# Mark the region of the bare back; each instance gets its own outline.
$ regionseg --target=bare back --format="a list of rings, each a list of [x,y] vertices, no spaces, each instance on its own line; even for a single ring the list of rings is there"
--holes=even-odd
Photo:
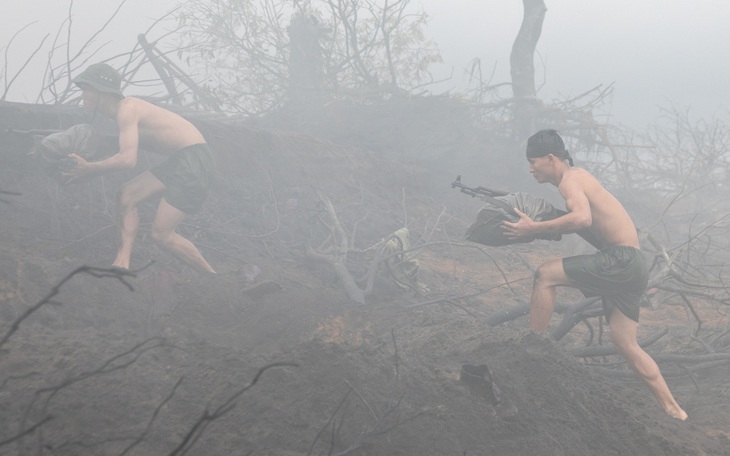
[[[120,125],[120,132],[124,128],[122,119],[131,119],[136,122],[140,147],[159,153],[168,154],[188,146],[205,142],[205,138],[193,124],[179,115],[138,98],[128,97],[120,100],[118,120]]]
[[[589,203],[592,223],[588,230],[598,238],[603,247],[612,246],[629,246],[639,248],[638,234],[631,218],[621,203],[609,192],[605,189],[595,177],[584,169],[572,167],[565,171],[558,187],[569,207],[573,192],[582,192]]]

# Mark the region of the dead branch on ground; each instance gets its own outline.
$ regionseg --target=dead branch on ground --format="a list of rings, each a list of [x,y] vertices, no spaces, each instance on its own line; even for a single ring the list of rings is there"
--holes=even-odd
[[[42,426],[48,422],[54,419],[54,416],[48,415],[41,419],[41,420],[26,428],[17,434],[4,440],[0,441],[0,448],[11,443],[23,438],[27,435],[31,434],[37,430]]]
[[[158,405],[155,409],[144,431],[128,446],[118,455],[122,456],[128,453],[134,448],[146,439],[150,432],[152,426],[159,414],[161,410],[173,397],[178,388],[182,382],[183,378],[181,376],[173,387],[170,392]]]
[[[54,397],[70,386],[94,377],[100,376],[124,369],[134,364],[143,354],[160,347],[165,344],[157,338],[151,338],[137,344],[131,348],[108,359],[97,368],[74,375],[62,381],[55,385],[42,388],[35,391],[32,399],[26,407],[20,418],[19,423],[22,433],[24,433],[30,428],[25,425],[35,410],[36,404],[40,403],[40,407],[36,412],[45,418],[49,416],[48,412],[48,408]],[[38,438],[38,447],[43,447],[42,429],[39,429]]]
[[[44,426],[58,417],[56,412],[51,413],[50,409],[55,398],[74,385],[127,369],[138,361],[145,354],[167,345],[162,339],[155,337],[145,340],[105,360],[99,366],[66,377],[55,384],[35,390],[30,401],[24,408],[18,419],[18,431],[9,437],[0,439],[0,448],[15,443],[19,443],[32,434],[37,434],[36,447],[57,451],[79,446],[86,448],[101,443],[108,443],[118,440],[131,440],[127,437],[106,439],[102,442],[92,443],[75,440],[69,440],[60,444],[44,441]],[[298,367],[298,363],[270,363],[259,370],[249,384],[235,391],[218,407],[211,411],[205,410],[176,448],[171,451],[170,455],[186,455],[205,431],[207,426],[233,409],[241,395],[252,388],[259,380],[264,372],[273,367]],[[136,276],[139,271],[125,271],[117,269],[106,269],[83,266],[74,270],[57,283],[45,297],[16,319],[3,338],[1,345],[7,342],[27,318],[47,304],[63,304],[55,302],[54,298],[66,283],[78,274],[87,274],[97,278],[112,278],[120,281],[131,291],[135,290],[127,279]],[[169,392],[156,406],[144,429],[123,449],[120,455],[128,454],[148,438],[153,425],[158,418],[162,410],[173,398],[182,383],[183,377],[180,377]],[[36,371],[22,375],[15,375],[2,382],[2,390],[10,379],[17,380],[39,375]]]
[[[253,387],[259,380],[263,373],[269,369],[276,367],[300,367],[295,363],[281,362],[269,364],[259,369],[259,370],[249,384],[235,392],[230,396],[219,406],[212,411],[205,409],[200,417],[192,426],[188,432],[183,438],[179,445],[168,454],[170,456],[181,456],[187,454],[203,434],[208,425],[220,418],[235,408],[236,402],[241,395]]]
[[[7,341],[19,328],[21,323],[42,307],[46,305],[61,305],[53,299],[60,291],[64,284],[73,278],[76,274],[86,274],[100,278],[112,278],[118,280],[127,287],[131,292],[135,290],[127,280],[128,277],[136,278],[136,274],[144,268],[133,271],[128,271],[115,268],[98,268],[87,266],[81,266],[74,270],[58,282],[44,298],[27,309],[24,313],[14,320],[10,327],[5,334],[0,340],[0,349]]]
[[[319,262],[323,262],[331,266],[340,280],[348,297],[358,304],[365,304],[365,294],[359,287],[351,274],[346,267],[347,256],[349,248],[348,237],[341,225],[331,201],[322,193],[318,192],[319,197],[329,218],[329,221],[320,220],[328,229],[330,233],[325,243],[316,249],[309,245],[306,248],[306,254],[308,258]]]
[[[343,456],[351,453],[363,447],[369,439],[377,436],[386,434],[407,423],[416,419],[424,414],[424,412],[419,412],[407,417],[403,419],[394,419],[394,423],[389,421],[389,417],[397,410],[400,405],[402,400],[402,396],[394,403],[389,405],[386,410],[370,428],[360,433],[356,439],[352,442],[343,450],[336,453],[329,452],[335,456]],[[331,446],[333,450],[336,442],[334,434]]]
[[[645,236],[653,248],[654,259],[650,268],[649,291],[649,300],[655,300],[657,293],[663,292],[666,301],[677,298],[687,311],[690,338],[700,346],[704,352],[690,355],[662,354],[653,357],[658,361],[680,363],[684,369],[692,370],[701,365],[705,368],[723,364],[730,359],[730,355],[726,353],[718,353],[714,347],[719,341],[709,342],[705,335],[710,332],[703,327],[702,315],[695,304],[702,302],[705,306],[716,304],[727,306],[730,301],[730,288],[726,286],[722,278],[722,268],[717,272],[714,279],[708,281],[708,272],[717,268],[711,265],[702,264],[698,266],[689,263],[690,259],[701,259],[702,255],[686,255],[684,251],[694,249],[694,242],[699,242],[701,236],[691,237],[692,241],[682,244],[682,248],[666,248],[651,232]],[[573,304],[556,303],[555,312],[562,315],[561,321],[551,329],[551,336],[556,340],[560,340],[582,321],[589,328],[589,339],[585,347],[568,350],[575,356],[582,358],[606,357],[619,354],[614,345],[592,345],[594,336],[591,320],[596,318],[601,332],[604,324],[605,314],[600,298],[587,298]],[[529,303],[488,316],[485,322],[491,325],[497,325],[526,315],[529,311]],[[640,342],[641,347],[647,347],[667,333],[665,329]],[[699,301],[694,304],[689,297]]]
[[[4,195],[19,196],[22,194],[17,192],[4,191],[0,190],[0,195]],[[3,198],[0,198],[0,202],[7,204],[11,203],[10,202],[10,201]]]
[[[461,247],[476,248],[490,259],[505,281],[498,286],[506,286],[515,294],[511,286],[512,282],[508,280],[505,272],[491,255],[481,246],[474,244],[455,243],[450,241],[433,241],[415,247],[404,249],[397,249],[396,253],[384,254],[380,248],[390,241],[397,238],[395,233],[382,239],[368,250],[375,252],[373,258],[369,261],[364,278],[364,287],[362,289],[347,266],[348,254],[354,250],[331,202],[323,193],[317,192],[328,219],[317,218],[321,225],[325,226],[328,233],[325,240],[315,249],[309,242],[306,248],[306,254],[307,258],[329,265],[336,274],[349,298],[360,304],[365,304],[366,297],[372,294],[375,278],[382,265],[388,265],[391,260],[397,260],[389,267],[394,268],[409,260],[415,252],[436,246],[445,245],[452,247]],[[480,295],[492,289],[462,296],[453,296],[437,300],[411,305],[413,307],[440,302],[447,302],[459,306],[454,301]],[[416,284],[406,283],[417,294],[421,293]]]
[[[400,418],[400,410],[406,391],[398,393],[394,389],[394,399],[389,402],[382,413],[377,414],[364,395],[353,386],[351,382],[345,381],[348,388],[325,423],[316,434],[308,452],[307,456],[312,455],[316,446],[320,442],[327,447],[327,454],[338,456],[345,456],[363,447],[371,438],[386,434],[409,422],[414,420],[425,414],[425,411],[416,412],[404,418]],[[350,398],[353,393],[366,408],[369,415],[372,419],[372,423],[354,437],[350,439],[342,435],[346,421],[352,414],[348,414],[348,408],[350,404]],[[400,361],[394,331],[391,331],[394,348],[395,380],[396,390],[399,380],[399,367]],[[329,431],[329,442],[325,442],[323,438],[325,431]],[[337,452],[336,447],[345,447]],[[341,443],[346,439],[351,440],[347,443]]]

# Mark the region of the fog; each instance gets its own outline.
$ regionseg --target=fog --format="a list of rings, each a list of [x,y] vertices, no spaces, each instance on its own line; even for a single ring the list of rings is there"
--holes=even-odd
[[[546,126],[562,125],[578,166],[595,174],[631,215],[633,226],[610,198],[591,192],[590,206],[608,206],[622,226],[606,243],[625,245],[638,230],[652,275],[641,305],[640,345],[650,347],[680,404],[691,414],[691,427],[670,423],[613,344],[602,300],[560,287],[549,333],[530,330],[531,288],[547,260],[595,251],[600,245],[572,231],[506,245],[466,235],[476,226],[487,235],[504,234],[499,217],[479,225],[485,200],[458,191],[457,174],[476,196],[481,186],[544,197],[562,211],[566,190],[553,186],[556,175],[528,168],[522,132],[538,123],[519,121],[521,109],[461,103],[446,97],[395,96],[311,99],[289,89],[283,110],[230,110],[269,114],[235,118],[185,109],[180,113],[195,126],[136,100],[86,94],[86,109],[0,102],[0,373],[0,454],[166,455],[203,454],[349,454],[442,456],[448,454],[577,454],[727,454],[730,353],[728,263],[730,257],[728,128],[721,122],[693,124],[689,120],[727,115],[727,6],[723,1],[550,1],[535,59],[537,95],[546,102],[578,96],[598,86],[613,88],[608,104],[582,118],[582,108],[542,106]],[[11,5],[3,0],[0,40],[6,86],[48,34],[46,41],[7,93],[7,101],[35,103],[55,41],[54,65],[72,59],[74,69],[130,52],[141,34],[180,0],[129,0],[81,59],[65,56],[67,39],[73,54],[113,15],[121,0],[29,0]],[[430,69],[437,82],[430,92],[458,94],[466,89],[475,58],[492,84],[510,82],[510,50],[523,18],[520,0],[412,0],[432,17],[425,34],[439,46],[444,62]],[[166,171],[170,163],[202,149],[201,137],[212,149],[217,171],[208,173],[212,160],[188,166],[201,184],[215,174],[203,208],[184,218],[171,208],[176,192],[146,171]],[[90,165],[107,173],[69,184],[70,152],[116,152],[139,154],[132,170]],[[99,126],[101,116],[128,129],[78,145],[46,147],[49,132],[89,122]],[[160,221],[195,245],[216,273],[180,251],[180,242],[159,229]],[[159,23],[148,38],[165,50],[174,49],[173,23]],[[132,257],[113,263],[121,234],[135,239]],[[607,238],[608,211],[591,208],[592,228]],[[664,107],[680,111],[667,127],[635,132],[658,120]],[[139,73],[125,95],[148,95]],[[292,84],[281,58],[282,88],[321,88]],[[264,66],[235,64],[235,76]],[[63,27],[73,4],[71,38]],[[261,93],[249,88],[240,98],[257,99]],[[140,193],[150,197],[125,213]],[[139,121],[129,129],[130,108]]]
[[[727,44],[730,40],[730,4],[717,0],[698,2],[686,0],[664,1],[660,0],[597,2],[578,0],[565,0],[558,2],[547,1],[547,12],[536,54],[536,81],[541,99],[547,100],[578,95],[600,84],[614,86],[609,121],[641,128],[657,119],[661,108],[672,106],[689,111],[693,118],[706,118],[725,113],[730,92],[724,76],[730,75],[730,62],[726,57]],[[521,22],[522,6],[521,1],[487,0],[413,0],[413,6],[422,8],[430,17],[426,35],[438,44],[445,63],[431,68],[437,80],[449,79],[437,85],[437,90],[456,92],[464,88],[467,79],[466,70],[474,59],[479,59],[484,73],[494,72],[493,82],[509,81],[509,52]],[[5,71],[12,76],[47,33],[51,34],[44,47],[9,93],[7,100],[26,101],[33,99],[40,81],[36,79],[55,33],[68,15],[68,1],[30,0],[18,3],[5,0],[4,14],[0,18],[0,47],[5,51]],[[117,17],[97,39],[97,43],[107,43],[98,56],[105,57],[130,50],[135,44],[137,34],[143,32],[158,18],[178,4],[178,0],[127,0]],[[106,20],[118,5],[118,0],[78,0],[73,3],[73,42],[78,46]],[[11,37],[27,24],[26,29],[16,37],[10,49],[5,49]]]
[[[693,2],[685,0],[675,1],[650,0],[638,2],[627,0],[607,2],[589,2],[578,0],[546,1],[547,11],[535,58],[536,84],[544,83],[538,95],[547,100],[562,95],[577,95],[599,84],[614,84],[613,121],[640,127],[656,118],[660,108],[673,104],[690,109],[697,117],[709,117],[727,106],[730,90],[724,79],[730,72],[730,62],[725,55],[730,36],[730,5],[720,1]],[[430,33],[439,44],[446,60],[454,63],[456,68],[478,56],[486,69],[496,65],[496,80],[508,80],[510,45],[520,25],[522,10],[521,2],[462,0],[457,2],[423,1],[424,7],[432,16]]]

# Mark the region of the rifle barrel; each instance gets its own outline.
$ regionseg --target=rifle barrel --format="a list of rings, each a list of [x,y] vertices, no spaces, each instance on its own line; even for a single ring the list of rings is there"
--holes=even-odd
[[[475,197],[478,195],[484,195],[492,197],[499,196],[504,196],[509,194],[509,192],[498,190],[483,186],[474,187],[470,187],[466,186],[461,183],[461,178],[460,174],[452,184],[451,183],[452,188],[459,188],[461,192],[469,195]]]

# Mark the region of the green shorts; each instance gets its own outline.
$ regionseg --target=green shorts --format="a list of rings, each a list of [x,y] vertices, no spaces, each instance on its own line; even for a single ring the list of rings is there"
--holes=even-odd
[[[215,164],[210,148],[206,143],[188,146],[175,152],[168,160],[152,168],[150,172],[162,182],[166,187],[164,199],[174,207],[186,213],[191,214],[199,212],[208,194],[214,176]]]
[[[648,282],[649,273],[646,261],[641,251],[632,247],[622,246],[611,246],[601,250],[595,254],[569,257],[563,259],[563,268],[567,277],[576,283],[578,287],[586,297],[601,296],[605,314],[608,321],[614,308],[618,308],[624,315],[637,322],[639,321],[639,304]]]

